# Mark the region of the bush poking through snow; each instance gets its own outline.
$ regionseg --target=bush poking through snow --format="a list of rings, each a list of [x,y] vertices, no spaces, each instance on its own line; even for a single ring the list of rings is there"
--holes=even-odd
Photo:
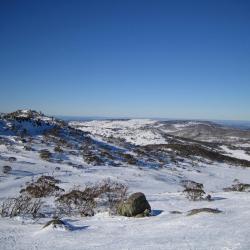
[[[7,166],[3,166],[3,170],[2,170],[4,174],[8,174],[12,169],[11,167],[6,165]]]
[[[132,165],[136,165],[138,161],[137,160],[133,155],[129,154],[122,154],[122,156],[123,156],[125,161],[129,164]]]
[[[183,180],[182,179],[181,184],[185,189],[203,189],[204,187],[202,183],[200,183],[190,180]]]
[[[95,153],[90,153],[88,154],[84,154],[83,157],[84,160],[87,164],[95,166],[101,165],[105,164],[105,161],[103,159],[96,155],[93,154]]]
[[[51,176],[42,176],[35,182],[33,182],[29,184],[26,188],[21,190],[20,193],[25,193],[31,197],[36,198],[40,198],[49,196],[53,195],[57,195],[64,191],[64,190],[57,186],[56,184],[60,181]]]
[[[204,197],[205,193],[203,189],[203,184],[188,180],[184,180],[183,182],[182,180],[182,185],[183,185],[185,189],[184,188],[183,192],[187,199],[191,200],[192,201],[202,200]],[[211,197],[210,198],[211,200]]]
[[[60,146],[56,146],[54,149],[54,152],[60,153],[64,152],[63,151]]]
[[[32,151],[33,150],[31,146],[29,145],[24,145],[24,149],[27,151]]]
[[[15,162],[17,160],[16,157],[9,157],[8,160],[10,162]]]
[[[40,152],[40,158],[44,160],[49,161],[52,156],[52,155],[48,150],[45,149],[41,150],[40,150],[39,154]]]
[[[96,210],[108,210],[112,213],[115,213],[118,205],[126,197],[127,191],[127,187],[120,183],[114,182],[108,179],[101,182],[94,184],[88,184],[83,190],[77,189],[72,190],[68,193],[61,195],[57,200],[58,206],[58,210],[63,214],[70,215],[74,214],[84,216],[93,216]]]
[[[6,217],[23,216],[31,215],[34,218],[39,217],[40,213],[39,212],[42,205],[42,203],[41,199],[33,199],[30,197],[21,195],[21,196],[14,198],[9,198],[2,202],[0,209],[0,213],[2,217]]]
[[[240,183],[237,179],[235,182],[235,184],[234,184],[230,187],[224,188],[223,190],[227,192],[233,191],[240,192],[249,192],[250,190],[250,184],[242,183]]]
[[[202,200],[204,195],[205,195],[205,194],[204,190],[200,189],[196,189],[192,188],[193,189],[186,189],[182,192],[185,194],[186,198],[192,201],[195,201]]]

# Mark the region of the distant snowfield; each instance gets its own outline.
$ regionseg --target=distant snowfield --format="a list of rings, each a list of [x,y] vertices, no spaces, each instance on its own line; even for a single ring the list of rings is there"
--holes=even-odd
[[[120,138],[124,139],[128,142],[136,145],[140,145],[157,144],[166,143],[166,140],[158,133],[154,133],[151,129],[147,129],[147,126],[151,126],[158,121],[147,119],[132,119],[130,120],[112,120],[94,121],[82,122],[76,121],[70,122],[70,125],[78,128],[83,131],[89,132],[96,136],[108,137],[112,136],[116,138]]]

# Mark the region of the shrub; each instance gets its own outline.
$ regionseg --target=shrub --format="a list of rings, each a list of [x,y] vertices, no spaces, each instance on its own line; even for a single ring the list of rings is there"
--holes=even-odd
[[[54,149],[55,152],[62,153],[63,151],[60,146],[56,146]]]
[[[94,215],[94,211],[93,210],[95,206],[95,203],[93,197],[87,197],[87,196],[84,192],[84,191],[77,190],[73,190],[68,193],[61,196],[57,199],[58,204],[58,208],[61,213],[69,215],[74,214],[79,214],[82,216],[90,216]]]
[[[8,160],[10,162],[15,162],[17,160],[16,157],[9,157]]]
[[[24,148],[26,151],[32,151],[33,150],[31,146],[27,145],[25,145]]]
[[[108,179],[99,183],[86,185],[85,189],[82,190],[78,189],[74,189],[68,193],[61,195],[57,200],[59,210],[63,213],[68,215],[73,214],[78,214],[82,216],[93,216],[95,212],[95,209],[101,209],[108,210],[112,213],[116,210],[119,203],[126,197],[127,191],[127,187],[121,183],[113,182]]]
[[[230,187],[224,188],[223,190],[227,192],[229,191],[244,192],[250,191],[250,184],[245,183],[241,183],[237,181],[237,182]]]
[[[136,165],[137,164],[137,160],[133,155],[129,154],[123,154],[124,159],[128,164],[132,165]]]
[[[102,165],[106,162],[98,156],[91,153],[87,155],[83,154],[85,155],[83,155],[84,161],[88,164],[96,166],[98,165]]]
[[[201,200],[205,194],[204,190],[203,189],[203,185],[204,184],[189,180],[183,180],[182,182],[181,180],[181,184],[185,189],[184,188],[183,192],[188,199],[194,201]]]
[[[205,195],[205,193],[203,189],[195,188],[187,188],[182,192],[185,194],[186,198],[192,201],[202,200],[204,195]]]
[[[20,193],[25,193],[30,196],[35,198],[39,198],[53,195],[57,195],[64,191],[64,190],[59,187],[56,185],[60,181],[51,176],[42,176],[35,182],[33,182],[29,184],[26,188],[21,190]]]
[[[8,174],[12,169],[11,167],[6,165],[7,166],[3,166],[3,170],[2,170],[4,174]]]
[[[21,195],[21,196],[14,198],[9,198],[2,202],[0,209],[0,213],[2,217],[12,217],[20,215],[25,216],[30,215],[34,218],[35,218],[39,216],[39,212],[42,205],[42,201],[39,199],[33,199],[30,197]]]
[[[48,160],[46,161],[51,160],[49,159],[53,156],[52,155],[48,150],[44,149],[45,150],[40,150],[39,154],[40,152],[40,158],[44,160]]]
[[[204,187],[202,183],[200,183],[190,180],[182,180],[181,183],[182,186],[187,189],[203,189],[203,187]]]

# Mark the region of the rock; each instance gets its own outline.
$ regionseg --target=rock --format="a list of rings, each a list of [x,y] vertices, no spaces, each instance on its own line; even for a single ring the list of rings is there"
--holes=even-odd
[[[170,211],[171,214],[182,214],[182,212],[175,210],[174,211]]]
[[[189,216],[197,214],[202,212],[211,213],[217,214],[218,213],[222,213],[222,211],[218,209],[208,208],[201,208],[197,209],[193,209],[187,212],[189,213],[187,215]]]
[[[51,227],[56,228],[58,226],[65,226],[66,225],[62,220],[58,219],[54,219],[52,220],[51,220],[44,225],[43,228],[50,226],[53,226]]]
[[[73,227],[69,224],[57,218],[55,219],[54,219],[46,223],[43,227],[43,229],[56,229],[54,230],[64,231],[73,230]]]
[[[118,206],[118,214],[124,216],[131,217],[135,216],[138,217],[142,217],[149,216],[151,211],[151,208],[144,194],[140,192],[138,192],[133,194],[127,199],[127,200]]]

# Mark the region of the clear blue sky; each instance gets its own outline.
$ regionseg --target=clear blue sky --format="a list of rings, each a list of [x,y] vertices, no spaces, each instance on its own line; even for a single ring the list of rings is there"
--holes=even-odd
[[[99,1],[29,0],[0,0],[0,111],[6,112],[21,108],[28,108],[40,110],[48,114],[63,115],[87,115],[182,118],[220,119],[237,119],[250,120],[250,1],[237,0],[179,1],[157,0]]]

